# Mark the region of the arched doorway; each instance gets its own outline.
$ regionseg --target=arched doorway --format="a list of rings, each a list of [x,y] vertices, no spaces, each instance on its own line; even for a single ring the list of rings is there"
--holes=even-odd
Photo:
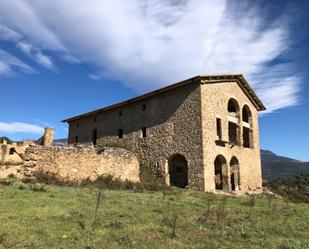
[[[179,154],[174,154],[176,155],[173,155],[169,158],[168,163],[169,168],[170,184],[171,186],[175,186],[181,188],[185,188],[188,184],[188,168],[187,161],[185,157]]]
[[[233,156],[230,162],[230,176],[231,190],[236,191],[234,190],[239,190],[240,182],[239,166],[239,162],[237,158]]]
[[[228,171],[227,162],[225,158],[221,155],[218,155],[215,160],[214,162],[215,180],[215,189],[219,190],[223,190],[227,191],[229,190],[228,181]]]

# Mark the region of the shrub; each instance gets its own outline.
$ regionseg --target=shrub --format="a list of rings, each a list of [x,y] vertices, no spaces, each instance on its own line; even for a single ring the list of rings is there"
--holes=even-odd
[[[8,179],[1,179],[0,182],[1,185],[8,186],[12,184],[12,181]]]
[[[34,191],[35,192],[47,192],[47,191],[44,186],[44,185],[37,184],[34,184],[30,185],[30,190]]]
[[[61,186],[65,185],[69,185],[69,183],[62,180],[60,178],[56,173],[50,172],[46,172],[42,170],[38,170],[33,173],[34,178],[33,181],[35,183],[41,183],[51,185],[57,185]]]
[[[140,168],[140,177],[141,183],[144,189],[151,191],[160,191],[167,187],[165,186],[167,185],[162,184],[162,182],[159,182],[151,168],[148,167],[144,165],[141,165]]]
[[[300,176],[295,176],[287,178],[282,178],[276,179],[270,182],[269,184],[272,190],[277,193],[292,201],[297,202],[302,202],[309,203],[309,175],[298,175]]]

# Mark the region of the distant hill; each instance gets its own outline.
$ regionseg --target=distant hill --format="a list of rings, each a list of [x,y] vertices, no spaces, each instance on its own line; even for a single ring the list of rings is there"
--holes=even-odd
[[[269,180],[282,177],[286,177],[298,175],[303,174],[309,174],[309,162],[304,162],[294,159],[277,155],[271,151],[265,150],[261,150],[262,172],[262,176],[264,180]],[[54,139],[54,144],[59,146],[63,146],[67,144],[67,139]]]
[[[59,146],[63,146],[67,145],[67,139],[54,139],[54,145]]]
[[[6,140],[8,144],[12,144],[10,143],[14,142],[7,137],[0,137],[0,143],[3,143],[4,140]]]
[[[269,180],[281,177],[288,177],[303,174],[309,174],[309,162],[304,162],[286,157],[280,156],[270,151],[266,150],[261,150],[262,172],[262,176],[264,180]]]

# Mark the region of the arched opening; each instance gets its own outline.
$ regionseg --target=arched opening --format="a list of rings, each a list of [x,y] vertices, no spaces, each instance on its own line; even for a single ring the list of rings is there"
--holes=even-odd
[[[9,150],[9,155],[14,155],[14,154],[16,151],[14,147],[11,147]]]
[[[179,154],[174,154],[176,155],[173,155],[169,158],[168,163],[169,168],[170,184],[171,186],[175,186],[181,188],[186,188],[184,187],[188,186],[188,168],[187,161],[185,157]]]
[[[228,110],[229,114],[236,117],[239,116],[239,107],[238,103],[235,99],[231,98],[230,100],[229,98],[228,106]]]
[[[240,182],[239,164],[239,162],[237,158],[233,156],[230,162],[230,178],[231,188],[233,191],[238,190],[239,190]]]
[[[233,98],[229,100],[228,105],[228,128],[229,142],[234,145],[238,145],[240,144],[239,133],[240,135],[239,129],[239,125],[240,109],[238,103],[235,99],[234,100]]]
[[[243,131],[243,147],[248,148],[252,148],[253,143],[252,138],[253,138],[252,125],[252,115],[250,110],[248,106],[246,105],[245,105],[242,110],[242,115],[243,127],[242,125]]]
[[[215,189],[228,191],[229,187],[228,186],[228,173],[227,162],[225,158],[221,155],[218,155],[215,160],[214,162],[215,180]]]
[[[244,105],[243,109],[242,110],[242,118],[243,122],[245,122],[251,124],[252,115],[251,114],[250,107],[249,109],[248,105]]]

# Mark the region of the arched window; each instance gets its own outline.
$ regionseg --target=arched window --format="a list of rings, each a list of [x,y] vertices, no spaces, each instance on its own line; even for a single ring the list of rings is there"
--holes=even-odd
[[[228,183],[228,168],[226,159],[221,155],[218,155],[215,160],[214,163],[214,173],[215,173],[214,177],[215,185],[215,189],[228,191],[229,190]]]
[[[236,191],[234,190],[239,190],[240,182],[239,164],[239,162],[237,158],[233,156],[230,162],[230,178],[231,190]]]
[[[247,105],[244,105],[243,109],[242,110],[242,119],[243,137],[243,147],[248,148],[252,148],[253,146],[253,138],[252,119],[252,115],[250,109]]]
[[[251,125],[252,119],[252,117],[250,109],[248,106],[249,105],[244,105],[242,111],[242,118],[243,122],[245,122]]]
[[[239,121],[240,115],[240,109],[238,103],[235,99],[231,98],[228,103],[228,128],[229,142],[234,145],[239,145],[240,143],[240,136],[239,127],[240,119]]]
[[[228,103],[228,110],[229,114],[236,117],[239,116],[239,107],[238,103],[235,99],[231,98]]]

